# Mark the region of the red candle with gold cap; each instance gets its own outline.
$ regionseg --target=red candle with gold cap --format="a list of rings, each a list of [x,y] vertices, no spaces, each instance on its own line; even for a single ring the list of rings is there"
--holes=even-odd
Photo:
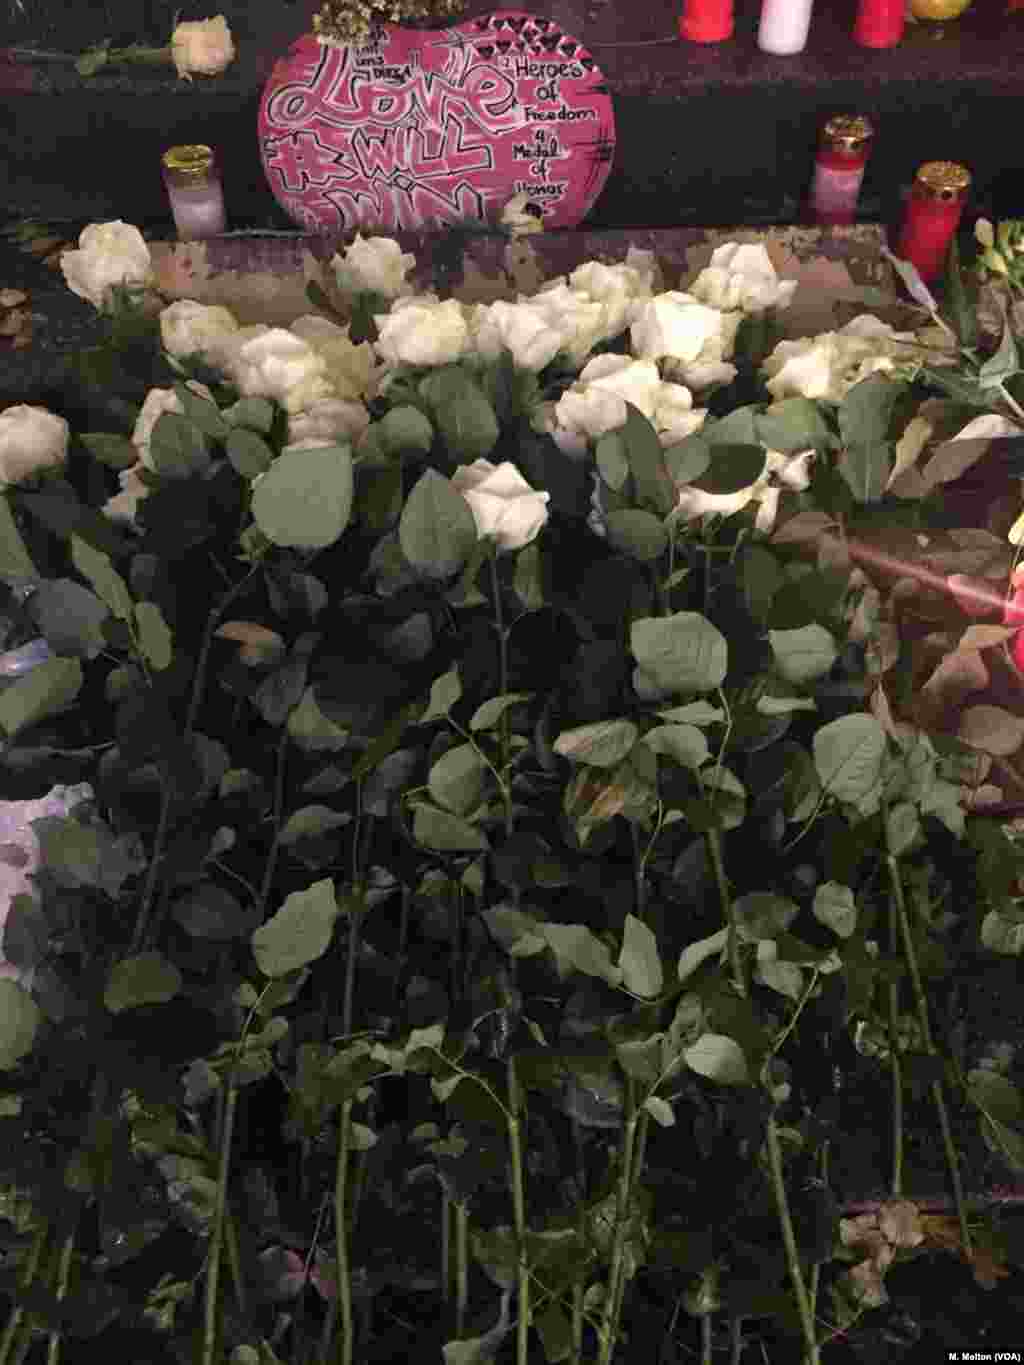
[[[902,38],[905,24],[906,0],[860,0],[853,35],[856,42],[865,47],[883,49],[897,45]]]
[[[951,238],[960,221],[971,180],[969,170],[957,163],[937,161],[923,164],[918,170],[908,201],[896,255],[913,263],[925,281],[932,280],[941,274]]]
[[[870,121],[862,115],[831,117],[824,126],[815,164],[815,172],[811,193],[811,208],[814,221],[821,225],[849,225],[855,221],[856,208],[874,130]]]
[[[726,40],[732,36],[734,24],[733,0],[684,0],[682,13],[679,20],[679,31],[682,38],[699,43],[713,43]]]

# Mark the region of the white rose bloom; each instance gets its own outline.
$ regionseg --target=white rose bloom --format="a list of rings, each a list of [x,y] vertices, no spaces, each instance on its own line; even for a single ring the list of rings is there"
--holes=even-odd
[[[913,349],[914,334],[896,332],[891,326],[866,313],[857,317],[840,329],[811,338],[780,342],[762,364],[762,370],[768,377],[766,386],[776,400],[795,395],[840,402],[854,385],[876,372],[894,372],[898,366],[912,364],[922,359],[922,353]]]
[[[223,376],[234,384],[239,364],[239,356],[243,346],[255,338],[266,334],[272,329],[266,324],[252,324],[238,327],[236,331],[225,331],[208,338],[204,359],[212,367],[220,371]]]
[[[692,394],[688,388],[679,384],[663,382],[658,392],[652,419],[663,448],[676,444],[702,427],[706,416],[706,409],[694,409]]]
[[[690,288],[692,295],[704,303],[724,311],[740,310],[745,313],[760,313],[771,307],[784,308],[790,306],[798,281],[780,281],[764,245],[729,243],[715,249],[709,266],[702,270]]]
[[[632,350],[636,356],[653,361],[668,357],[686,364],[696,361],[709,340],[722,334],[723,316],[719,310],[705,306],[687,293],[672,291],[650,298],[630,328]]]
[[[309,344],[325,361],[327,378],[339,398],[353,401],[373,396],[375,369],[374,350],[367,341],[357,345],[351,342],[348,329],[318,315],[306,315],[292,323],[289,330]]]
[[[597,356],[590,360],[581,372],[576,387],[585,386],[612,393],[633,404],[649,419],[653,416],[662,385],[657,366],[652,362],[609,353]]]
[[[290,413],[301,411],[320,399],[333,396],[333,391],[326,377],[326,362],[306,341],[283,328],[272,328],[242,345],[238,353],[234,379],[242,396],[274,398]]]
[[[303,411],[289,416],[287,426],[287,439],[290,444],[312,440],[325,444],[355,444],[362,438],[370,424],[369,414],[364,404],[333,398],[325,398],[315,402]]]
[[[607,337],[609,311],[606,305],[570,288],[563,278],[546,283],[529,301],[520,296],[520,302],[527,301],[542,313],[549,326],[561,333],[562,339],[561,349],[573,368],[581,366],[594,347]]]
[[[603,339],[609,340],[621,334],[635,319],[650,296],[654,268],[641,259],[653,254],[631,250],[627,262],[609,266],[596,261],[584,263],[569,275],[569,285],[572,290],[592,301],[603,305],[605,312]]]
[[[477,305],[472,313],[471,328],[474,349],[485,357],[494,358],[505,349],[511,352],[515,367],[537,373],[550,363],[563,344],[561,331],[551,327],[542,311],[531,306],[529,302],[511,303],[499,300],[487,305]]]
[[[38,902],[39,897],[33,875],[38,870],[41,852],[38,837],[30,823],[48,816],[67,817],[79,803],[93,799],[94,793],[90,785],[85,783],[73,786],[55,786],[45,795],[37,799],[24,801],[0,801],[0,940],[15,895],[25,895]],[[0,978],[18,981],[27,990],[31,989],[35,968],[21,969],[0,956]]]
[[[439,366],[459,361],[469,345],[469,330],[462,306],[455,298],[442,303],[436,296],[427,294],[397,299],[389,313],[375,316],[379,334],[374,348],[389,366]]]
[[[193,72],[205,75],[217,75],[222,73],[235,57],[235,49],[227,22],[223,14],[207,20],[179,23],[172,33],[171,42],[172,59],[179,77],[189,81]]]
[[[173,357],[178,358],[197,353],[204,353],[218,338],[239,331],[239,323],[227,308],[220,306],[207,306],[191,300],[180,300],[162,309],[159,319],[163,349]]]
[[[707,493],[690,485],[681,486],[678,491],[677,514],[684,521],[692,521],[706,515],[731,516],[753,501],[759,503],[755,525],[758,530],[768,533],[774,526],[782,485],[799,491],[810,486],[809,465],[815,456],[813,450],[788,455],[767,449],[765,467],[759,479],[746,488],[730,494]]]
[[[335,254],[331,262],[339,288],[348,293],[364,291],[376,292],[388,298],[396,298],[411,292],[406,277],[416,260],[414,254],[403,254],[400,245],[391,238],[383,237],[364,238],[358,232],[355,239],[345,250],[343,255]]]
[[[467,502],[473,515],[479,537],[489,536],[494,539],[499,550],[518,550],[533,540],[548,519],[547,503],[551,494],[533,490],[510,461],[496,465],[481,457],[470,465],[457,468],[450,481]]]
[[[61,254],[60,265],[69,289],[78,296],[87,300],[100,310],[104,308],[110,288],[116,284],[151,286],[155,281],[149,249],[139,229],[120,220],[89,224],[79,236],[79,249],[65,251]]]
[[[140,472],[145,466],[141,459],[136,464],[119,472],[119,480],[121,491],[105,502],[100,509],[104,515],[114,522],[128,524],[134,523],[139,502],[149,495],[150,489],[142,480]]]
[[[139,463],[151,470],[155,469],[151,453],[150,444],[153,431],[160,417],[167,413],[181,414],[184,410],[181,401],[173,389],[152,388],[147,395],[135,423],[131,440],[139,452]],[[207,386],[196,381],[189,381],[186,387],[203,398],[213,401],[213,395]],[[130,471],[122,471],[122,475]]]
[[[70,431],[68,424],[64,419],[42,407],[26,405],[15,405],[0,412],[0,488],[20,483],[45,469],[62,467],[66,462]]]
[[[624,425],[627,418],[626,402],[618,395],[593,387],[581,390],[571,388],[565,391],[555,406],[553,427],[551,433],[558,444],[568,453],[579,453],[580,443],[598,439],[603,435]],[[562,433],[568,436],[567,445],[563,446]]]

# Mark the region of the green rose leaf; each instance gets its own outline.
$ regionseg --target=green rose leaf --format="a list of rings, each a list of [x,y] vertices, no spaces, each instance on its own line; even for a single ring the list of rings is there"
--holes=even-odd
[[[822,727],[814,736],[813,745],[814,764],[823,789],[840,801],[856,805],[877,800],[881,790],[881,777],[886,748],[885,732],[877,720],[865,714],[852,714],[840,718]]]
[[[135,465],[139,459],[139,450],[129,438],[121,434],[96,432],[83,434],[79,438],[93,456],[108,467],[118,470],[126,469]]]
[[[655,935],[643,922],[631,914],[626,914],[622,946],[618,964],[622,972],[622,986],[633,994],[652,999],[660,994],[665,979],[658,952]]]
[[[459,816],[469,815],[478,808],[483,798],[488,769],[478,750],[471,744],[466,743],[454,747],[442,755],[431,767],[428,777],[428,790],[438,805]]]
[[[472,552],[478,541],[476,525],[468,503],[447,478],[432,469],[427,469],[421,476],[407,498],[399,523],[399,543],[406,558],[413,567],[434,578],[448,578],[460,568]]]
[[[229,426],[216,404],[191,390],[182,382],[174,384],[174,391],[182,405],[184,416],[205,435],[215,440],[222,441],[228,436]]]
[[[893,466],[893,450],[891,444],[878,444],[854,443],[845,448],[838,464],[839,472],[858,503],[866,504],[879,501],[884,494]]]
[[[253,933],[252,948],[258,966],[266,977],[280,977],[319,959],[329,947],[338,910],[333,883],[328,877],[314,883],[304,890],[290,894],[274,916]]]
[[[448,852],[465,852],[486,850],[490,846],[487,838],[480,830],[454,814],[426,803],[418,803],[415,808],[413,835],[416,842],[428,848]]]
[[[840,938],[849,938],[856,928],[857,914],[854,893],[850,887],[837,882],[828,881],[816,889],[812,910],[814,917],[829,928]]]
[[[1002,1075],[988,1068],[978,1068],[967,1072],[967,1089],[969,1097],[990,1118],[1006,1124],[1019,1123],[1024,1117],[1024,1099],[1016,1088]]]
[[[166,1003],[177,995],[184,981],[178,968],[158,952],[150,951],[129,957],[115,964],[111,970],[104,993],[104,1004],[111,1014],[144,1005]]]
[[[290,711],[287,718],[287,727],[290,738],[304,752],[336,752],[345,748],[351,732],[338,726],[323,713],[317,704],[313,687],[306,687],[300,703]]]
[[[11,738],[27,727],[63,709],[73,701],[81,689],[83,678],[82,666],[77,659],[55,657],[47,660],[6,688],[0,695],[0,729]]]
[[[791,454],[811,448],[822,450],[833,444],[834,439],[824,415],[816,402],[803,396],[794,396],[772,404],[767,411],[758,415],[755,424],[759,441],[767,448],[785,454]]]
[[[273,544],[302,549],[321,549],[336,543],[349,523],[353,497],[353,472],[350,448],[346,445],[293,450],[282,453],[252,488],[252,514],[259,529]]]
[[[693,483],[704,475],[711,463],[711,447],[708,441],[702,437],[701,432],[695,432],[665,450],[663,456],[667,470],[676,488]]]
[[[545,938],[554,955],[559,977],[564,980],[572,969],[601,979],[613,986],[619,985],[622,979],[622,970],[612,962],[609,948],[587,926],[576,924],[555,924],[545,923],[537,925],[537,932]]]
[[[389,410],[375,425],[375,431],[382,450],[386,455],[395,456],[408,452],[427,454],[433,442],[434,431],[431,422],[421,411],[410,405],[400,405]]]
[[[7,1071],[15,1069],[23,1058],[31,1051],[42,1015],[40,1009],[31,995],[21,984],[9,979],[0,979],[0,1070]]]
[[[595,448],[595,457],[598,469],[605,483],[616,491],[620,491],[628,478],[630,469],[626,446],[621,432],[615,431],[606,434],[599,439]]]
[[[609,511],[606,517],[607,537],[610,545],[642,562],[653,562],[661,557],[668,545],[668,535],[661,520],[651,512],[635,509],[626,508]]]
[[[869,376],[851,388],[839,406],[838,415],[840,433],[844,446],[884,446],[890,439],[890,429],[896,405],[906,392],[907,385],[892,380],[879,372]]]
[[[185,479],[204,472],[210,464],[210,455],[207,441],[202,431],[187,417],[178,413],[166,412],[159,417],[153,429],[150,444],[150,451],[156,473],[171,479]]]
[[[639,735],[638,727],[632,722],[623,718],[593,723],[562,732],[555,741],[553,747],[556,752],[575,762],[585,763],[604,768],[614,767],[630,753]]]
[[[735,1040],[725,1035],[706,1033],[693,1045],[683,1050],[681,1055],[687,1066],[698,1074],[724,1085],[745,1085],[749,1079],[748,1067],[743,1051]]]
[[[686,768],[696,772],[710,756],[709,746],[703,733],[693,724],[671,723],[651,728],[643,737],[644,744],[655,753],[667,757]]]
[[[678,500],[675,484],[669,474],[663,451],[654,426],[633,404],[627,402],[627,421],[618,433],[622,441],[633,478],[638,502],[662,519],[671,512]]]
[[[480,458],[487,457],[497,443],[500,431],[494,409],[481,388],[470,375],[458,365],[436,370],[420,381],[419,391],[431,408],[434,420],[451,454],[461,464],[469,464]]]
[[[157,671],[161,671],[169,667],[173,657],[173,642],[170,630],[157,604],[149,601],[140,601],[134,608],[140,647],[150,667]]]
[[[260,397],[246,397],[240,399],[229,408],[223,410],[222,415],[235,428],[244,428],[265,435],[269,433],[273,425],[275,410],[273,403],[268,399]]]
[[[232,466],[242,477],[251,479],[269,470],[274,463],[274,452],[268,443],[256,432],[244,426],[238,426],[229,432],[225,447],[228,459]]]
[[[748,942],[774,939],[789,928],[799,912],[799,906],[789,899],[767,892],[753,892],[737,898],[733,907],[737,929],[742,939]]]
[[[10,503],[5,496],[0,495],[0,579],[35,580],[39,578],[38,572],[28,553],[17,527]]]
[[[728,649],[726,639],[716,627],[699,613],[683,612],[664,617],[637,619],[631,625],[630,648],[641,669],[660,688],[675,692],[705,693],[721,686],[727,673]]]
[[[497,725],[506,709],[522,701],[528,700],[533,694],[528,692],[519,692],[499,695],[481,704],[470,719],[469,729],[474,732],[491,729]]]
[[[839,652],[836,642],[831,633],[822,626],[815,624],[810,624],[794,630],[772,630],[767,633],[779,675],[788,682],[799,685],[809,682],[826,674],[834,664]]]
[[[131,620],[134,607],[133,599],[126,583],[113,567],[109,556],[96,549],[74,533],[71,538],[72,563],[92,585],[97,594],[115,617],[126,622]]]
[[[747,488],[758,480],[764,472],[766,461],[765,451],[758,445],[737,445],[715,444],[712,448],[709,468],[700,478],[693,481],[695,487],[702,491],[717,494],[731,494]]]

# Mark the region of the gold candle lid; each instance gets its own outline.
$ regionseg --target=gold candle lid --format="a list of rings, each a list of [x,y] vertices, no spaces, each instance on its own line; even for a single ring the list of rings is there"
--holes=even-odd
[[[971,183],[972,178],[968,170],[961,164],[945,161],[927,162],[920,166],[915,177],[916,186],[926,192],[929,197],[938,200],[951,200],[959,198],[964,195]]]
[[[829,119],[824,126],[823,133],[824,137],[831,145],[833,149],[853,153],[860,151],[863,147],[874,135],[874,128],[867,116],[857,115],[839,115]]]
[[[199,178],[207,176],[213,167],[214,154],[210,146],[200,144],[174,146],[163,153],[163,165],[167,170],[191,177]]]

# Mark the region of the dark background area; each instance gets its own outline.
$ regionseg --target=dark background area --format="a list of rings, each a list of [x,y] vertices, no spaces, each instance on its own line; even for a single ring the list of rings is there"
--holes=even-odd
[[[1004,0],[977,0],[965,17],[951,25],[910,25],[899,48],[879,52],[858,47],[851,38],[856,0],[818,0],[807,49],[796,56],[778,59],[755,47],[760,0],[736,0],[736,35],[725,44],[701,46],[677,38],[681,0],[533,0],[530,10],[552,18],[592,50],[614,93],[618,147],[612,175],[588,221],[602,227],[781,223],[795,221],[808,185],[819,127],[834,112],[865,112],[877,121],[878,133],[862,194],[862,217],[875,221],[895,216],[918,163],[931,159],[963,160],[975,174],[972,208],[1005,216],[1020,208],[1017,180],[1023,152],[1015,135],[1024,66],[1024,12],[1006,17]],[[256,138],[256,116],[262,87],[273,62],[309,25],[318,0],[220,0],[212,6],[181,5],[185,21],[224,13],[239,55],[223,77],[178,81],[173,68],[123,67],[82,81],[70,61],[0,62],[0,155],[10,215],[116,217],[170,222],[158,165],[163,149],[178,142],[205,141],[221,154],[231,227],[293,227],[276,205],[264,181]],[[69,6],[50,0],[0,0],[0,47],[33,47],[75,55],[99,40],[167,44],[177,7],[168,0],[80,0]],[[469,0],[467,16],[495,9],[485,0]]]

